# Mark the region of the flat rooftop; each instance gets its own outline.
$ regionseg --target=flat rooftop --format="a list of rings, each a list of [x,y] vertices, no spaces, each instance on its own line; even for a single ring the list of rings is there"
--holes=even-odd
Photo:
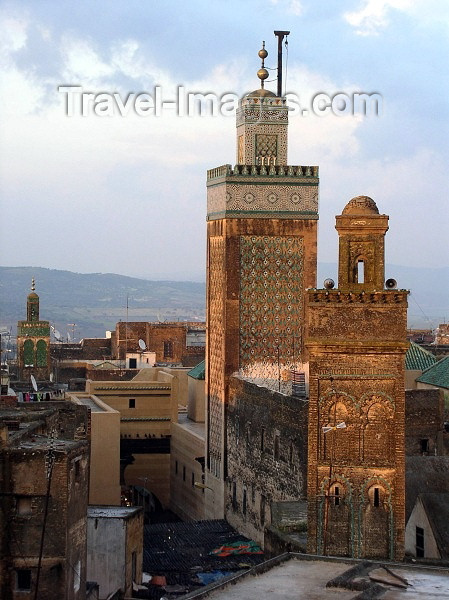
[[[365,581],[372,588],[364,598],[380,598],[384,600],[439,600],[449,597],[449,570],[410,566],[386,563],[390,573],[379,563],[360,562],[356,564],[337,560],[317,560],[301,559],[296,556],[254,576],[246,574],[232,580],[232,585],[224,583],[208,593],[208,597],[220,600],[253,600],[257,598],[270,598],[270,600],[330,600],[334,599],[347,600],[361,598],[364,593],[357,582]],[[337,577],[339,586],[346,581],[347,587],[334,587]],[[402,580],[408,582],[404,588],[398,587]],[[363,570],[363,566],[368,564],[364,572],[356,572]]]

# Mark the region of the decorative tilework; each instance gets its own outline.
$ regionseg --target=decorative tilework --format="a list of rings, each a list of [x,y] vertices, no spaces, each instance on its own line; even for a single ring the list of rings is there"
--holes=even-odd
[[[277,157],[277,136],[273,135],[260,134],[256,134],[256,157]]]
[[[267,185],[262,185],[249,175],[244,185],[236,183],[219,184],[208,188],[208,218],[223,218],[224,213],[252,210],[257,213],[258,218],[260,212],[267,212],[267,218],[274,218],[276,211],[300,213],[304,212],[310,217],[310,213],[318,213],[318,183],[306,183],[306,178],[301,178],[299,182],[294,184],[271,180],[267,177],[264,182]]]
[[[209,338],[208,355],[209,359],[207,388],[208,398],[209,424],[209,451],[214,474],[219,475],[222,455],[222,435],[224,380],[224,327],[223,318],[224,312],[223,293],[223,287],[225,279],[224,248],[224,237],[212,237],[209,241],[209,288],[208,297]]]
[[[240,371],[243,376],[265,379],[268,386],[279,379],[280,372],[298,367],[297,358],[301,344],[301,331],[303,300],[303,238],[298,236],[292,237],[240,236],[240,340],[239,349]]]

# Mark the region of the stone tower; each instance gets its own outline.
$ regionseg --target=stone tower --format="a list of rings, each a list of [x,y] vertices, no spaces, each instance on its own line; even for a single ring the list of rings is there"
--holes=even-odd
[[[327,289],[307,291],[307,340],[310,379],[308,441],[308,550],[312,553],[357,557],[402,559],[404,550],[405,508],[405,452],[404,447],[405,407],[404,364],[406,348],[407,291],[394,289],[393,279],[384,284],[384,239],[388,226],[388,216],[380,214],[374,201],[362,195],[352,199],[336,219],[336,226],[339,236],[339,289],[332,289],[332,283],[327,283]]]
[[[208,517],[222,517],[227,471],[226,411],[230,375],[237,373],[276,390],[293,369],[304,370],[303,341],[305,289],[316,284],[318,197],[318,167],[288,165],[287,156],[288,110],[285,99],[263,88],[263,81],[269,73],[263,68],[257,73],[262,80],[262,87],[242,98],[237,114],[237,165],[226,165],[207,171],[207,358],[206,387],[207,409],[207,486],[213,490]],[[263,61],[267,54],[264,48],[258,53]]]
[[[40,320],[39,315],[39,297],[35,292],[35,281],[32,279],[31,293],[27,296],[27,320],[18,322],[17,343],[18,362],[19,372],[19,379],[23,381],[29,381],[32,374],[38,380],[48,380],[50,373],[50,326],[49,322]]]

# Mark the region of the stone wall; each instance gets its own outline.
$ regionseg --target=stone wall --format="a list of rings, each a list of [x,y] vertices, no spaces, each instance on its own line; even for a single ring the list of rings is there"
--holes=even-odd
[[[444,426],[444,399],[442,391],[437,389],[406,390],[406,402],[405,406],[406,426],[405,424],[406,436],[405,442],[407,456],[419,455],[440,455],[445,453],[443,448]]]
[[[307,446],[307,403],[297,398],[286,396],[258,386],[237,377],[231,377],[229,387],[229,401],[227,411],[227,443],[226,447],[228,470],[226,488],[226,517],[230,524],[241,532],[262,544],[264,540],[264,529],[271,524],[271,503],[276,501],[297,500],[305,494],[306,486]]]

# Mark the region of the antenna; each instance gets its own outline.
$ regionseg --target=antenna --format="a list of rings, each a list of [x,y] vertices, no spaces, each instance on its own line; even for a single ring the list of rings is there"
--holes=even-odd
[[[34,391],[37,392],[38,386],[37,388],[37,383],[35,378],[34,375],[31,374],[30,379],[31,379],[31,383]]]
[[[282,43],[284,36],[288,36],[290,33],[290,31],[283,31],[275,30],[274,33],[277,38],[278,36],[278,65],[277,88],[277,96],[282,98]]]

